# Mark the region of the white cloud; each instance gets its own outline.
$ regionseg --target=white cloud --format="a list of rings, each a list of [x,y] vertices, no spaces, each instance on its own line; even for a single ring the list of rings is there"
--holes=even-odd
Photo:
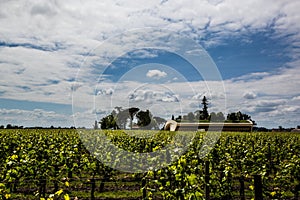
[[[244,110],[255,111],[259,107],[268,107],[277,108],[272,111],[254,113],[254,118],[267,124],[279,119],[274,116],[275,111],[280,108],[293,114],[298,113],[299,95],[296,88],[299,84],[299,64],[300,28],[299,24],[300,18],[299,6],[300,2],[287,0],[278,1],[268,0],[264,1],[258,0],[241,1],[237,0],[210,0],[166,1],[162,4],[159,0],[150,1],[146,0],[134,1],[115,0],[105,1],[92,0],[88,1],[1,1],[0,12],[0,25],[1,29],[0,38],[0,68],[1,74],[5,74],[0,81],[0,93],[2,98],[60,103],[71,103],[71,90],[78,93],[77,98],[81,105],[93,105],[94,85],[93,81],[98,79],[98,74],[93,71],[85,71],[83,80],[75,80],[79,83],[72,84],[78,69],[88,59],[101,68],[101,64],[107,64],[109,55],[121,55],[126,50],[139,46],[136,41],[151,45],[156,45],[151,39],[157,34],[144,27],[164,28],[177,32],[190,38],[198,38],[206,46],[222,44],[224,39],[264,31],[271,28],[275,33],[269,37],[275,38],[285,38],[286,44],[293,44],[288,47],[288,52],[295,62],[290,64],[289,68],[283,68],[274,75],[268,72],[254,73],[231,80],[225,80],[228,109],[234,111],[239,109]],[[174,94],[179,94],[183,109],[189,110],[192,103],[198,106],[199,94],[210,94],[216,99],[224,98],[219,91],[213,92],[208,90],[204,83],[190,83],[197,93],[190,89],[186,90],[189,86],[184,87],[179,84],[170,83],[168,87],[172,88]],[[144,29],[146,37],[137,41],[138,34],[125,38],[121,45],[112,42],[103,46],[103,41],[125,31],[139,28]],[[138,83],[128,83],[124,87],[123,93],[118,94],[109,89],[101,92],[117,98],[116,104],[125,105],[123,98],[132,92],[129,88],[138,87]],[[147,72],[148,77],[160,79],[167,76],[166,72],[158,70],[151,70]],[[27,113],[20,117],[30,116],[26,111],[15,110],[10,119],[19,119],[17,112]],[[176,99],[172,96],[163,98],[162,94],[160,102],[171,102]],[[139,52],[138,56],[152,57],[156,55],[145,52]],[[266,105],[274,101],[286,101],[284,105]],[[101,48],[102,55],[93,54],[93,49]],[[102,102],[104,107],[110,107],[105,98]],[[105,88],[113,88],[109,83],[105,83]],[[283,115],[281,121],[291,118]],[[1,114],[8,117],[7,110]],[[51,83],[51,80],[58,80],[58,83]],[[171,109],[178,111],[178,107]],[[64,116],[57,116],[58,120]],[[48,116],[52,113],[43,113]],[[287,124],[295,123],[286,121]],[[84,65],[81,70],[85,70]]]
[[[234,112],[239,110],[250,113],[253,119],[257,121],[259,126],[277,127],[279,123],[285,126],[295,126],[299,123],[297,117],[300,113],[298,108],[299,106],[299,101],[297,101],[299,93],[295,88],[295,86],[300,84],[300,80],[297,76],[299,69],[299,62],[290,63],[290,68],[284,68],[280,69],[274,73],[270,73],[257,76],[257,74],[252,78],[254,74],[241,77],[239,81],[234,80],[236,79],[228,80],[224,82],[227,93],[227,107],[229,112]],[[253,97],[252,92],[257,96],[253,99],[244,97],[250,92],[250,97]]]
[[[140,49],[138,50],[136,50],[130,53],[130,58],[140,58],[138,59],[147,58],[153,58],[157,57],[157,52],[153,50],[152,51],[148,50]]]
[[[138,90],[129,95],[129,100],[134,101],[142,101],[146,103],[153,102],[153,101],[160,102],[178,102],[178,96],[169,92],[161,92],[146,90]]]
[[[276,100],[262,100],[257,102],[256,105],[256,106],[261,107],[275,107],[277,106],[286,104],[286,100],[278,99],[274,99]]]
[[[194,94],[196,95],[192,96],[192,99],[197,100],[202,100],[204,95],[200,93],[197,93],[199,94]]]
[[[296,126],[297,122],[297,115],[300,114],[298,97],[299,95],[298,90],[295,90],[295,85],[299,85],[300,81],[297,75],[298,69],[295,67],[299,64],[296,61],[291,68],[282,68],[276,73],[266,73],[244,76],[239,79],[239,81],[234,80],[227,80],[223,82],[204,81],[187,83],[179,82],[167,83],[160,85],[154,83],[145,85],[139,82],[130,82],[118,83],[111,98],[103,99],[103,97],[96,99],[97,106],[103,110],[107,109],[111,109],[115,106],[129,107],[133,105],[145,109],[150,108],[151,112],[151,106],[158,105],[154,108],[160,107],[165,109],[157,109],[152,112],[157,116],[169,117],[173,114],[177,115],[184,114],[197,109],[201,108],[201,101],[204,94],[209,100],[209,112],[216,112],[221,111],[225,113],[241,111],[251,115],[254,120],[261,126],[276,127],[280,123],[286,126]],[[81,98],[86,100],[94,98],[89,97],[86,89],[82,88]],[[105,83],[102,88],[112,88],[115,83]],[[224,101],[226,101],[227,109],[225,109]],[[88,105],[87,100],[82,104]],[[226,91],[225,94],[223,88],[223,83]]]
[[[96,91],[96,94],[99,95],[112,95],[114,91],[112,88],[109,88],[105,89],[100,89]]]
[[[256,72],[248,74],[241,76],[231,79],[234,81],[252,81],[261,79],[271,74],[267,72]]]
[[[166,72],[155,69],[156,70],[149,70],[146,75],[147,77],[152,78],[158,79],[163,78],[167,76],[167,73]]]
[[[257,94],[252,91],[248,91],[250,92],[245,92],[243,95],[244,98],[247,99],[255,99],[257,96]]]
[[[57,126],[68,127],[73,126],[72,119],[72,117],[67,115],[57,113],[53,111],[47,111],[40,109],[29,110],[13,109],[0,109],[1,122],[3,125],[10,124],[29,126],[49,127],[52,125]]]
[[[299,101],[300,100],[300,96],[296,96],[291,99],[294,101]]]
[[[294,2],[286,1],[259,1],[255,0],[244,2],[232,0],[214,3],[204,1],[191,0],[187,2],[179,1],[169,1],[163,4],[158,1],[129,2],[111,1],[88,1],[84,2],[78,1],[51,2],[37,1],[33,1],[29,3],[13,1],[3,3],[2,8],[0,13],[4,16],[0,22],[3,31],[2,35],[5,41],[10,41],[27,42],[37,44],[50,45],[56,42],[59,42],[69,49],[78,50],[82,47],[92,49],[97,45],[95,40],[101,41],[117,33],[134,28],[155,27],[162,27],[181,32],[186,33],[192,28],[197,31],[198,36],[205,37],[205,28],[210,32],[219,33],[210,41],[204,40],[210,43],[220,36],[238,34],[239,31],[243,31],[254,29],[264,28],[275,19],[280,20],[290,20],[296,23],[298,13],[294,12],[292,8],[295,8]],[[283,30],[290,29],[293,24],[278,22],[279,25],[284,24],[290,24]],[[283,32],[280,26],[279,33]],[[264,12],[267,7],[269,12]]]

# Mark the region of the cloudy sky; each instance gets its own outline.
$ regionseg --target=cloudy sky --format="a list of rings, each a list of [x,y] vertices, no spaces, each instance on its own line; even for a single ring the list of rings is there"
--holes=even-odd
[[[225,113],[240,111],[249,114],[258,124],[269,128],[278,126],[293,127],[300,125],[300,94],[299,90],[300,58],[300,0],[249,0],[245,1],[233,0],[152,0],[126,1],[122,0],[84,1],[75,0],[69,1],[47,0],[0,0],[0,124],[11,124],[27,126],[81,126],[92,127],[93,121],[109,113],[116,106],[128,107],[135,106],[150,110],[156,115],[164,117],[186,113],[198,109],[203,95],[207,96],[210,102],[209,111],[221,111]]]

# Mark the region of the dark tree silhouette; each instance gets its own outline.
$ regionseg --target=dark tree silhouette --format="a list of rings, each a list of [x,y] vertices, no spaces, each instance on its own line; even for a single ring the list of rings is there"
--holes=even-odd
[[[206,120],[209,118],[208,107],[208,101],[205,95],[202,100],[202,103],[201,103],[203,106],[203,119]]]
[[[145,110],[147,111],[142,111],[138,112],[136,116],[138,119],[137,125],[143,128],[143,127],[147,129],[148,129],[152,128],[148,126],[151,124],[151,118],[152,118],[151,114],[149,110]],[[146,127],[147,126],[149,127]]]
[[[6,129],[12,129],[14,127],[10,124],[7,124],[6,127]]]
[[[99,123],[101,124],[101,129],[126,129],[127,124],[128,126],[128,122],[130,119],[130,127],[132,130],[133,122],[134,118],[136,117],[138,121],[136,125],[140,127],[142,129],[159,129],[161,124],[162,126],[166,121],[165,119],[158,117],[153,117],[153,116],[149,110],[143,111],[138,108],[134,107],[133,107],[126,109],[122,109],[122,107],[115,107],[115,108],[109,116],[103,117]]]
[[[227,120],[230,120],[234,122],[234,121],[238,121],[238,119],[236,113],[229,113],[227,116]]]
[[[118,128],[115,117],[115,116],[111,114],[101,119],[101,121],[99,122],[101,126],[101,129],[118,129]]]
[[[239,111],[235,113],[233,112],[228,114],[227,116],[227,120],[230,120],[234,122],[238,122],[242,120],[248,120],[252,121],[254,125],[256,125],[255,121],[254,121],[250,118],[252,117],[248,115],[240,112],[241,111]]]
[[[116,108],[118,112],[118,114],[116,116],[118,125],[124,129],[126,129],[126,126],[129,118],[130,121],[130,128],[132,128],[132,121],[135,115],[139,110],[139,108],[132,107],[124,110],[123,111],[121,107],[116,107]]]

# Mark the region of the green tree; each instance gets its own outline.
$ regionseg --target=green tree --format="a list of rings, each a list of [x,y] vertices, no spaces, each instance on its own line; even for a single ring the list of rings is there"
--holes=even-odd
[[[195,116],[194,113],[190,112],[187,114],[187,118],[189,122],[193,122],[195,120]]]
[[[243,121],[244,120],[251,120],[252,122],[251,118],[252,117],[246,114],[242,114]]]
[[[202,100],[202,103],[201,103],[203,106],[203,111],[202,109],[203,113],[203,119],[206,120],[209,118],[208,109],[208,101],[205,95]]]
[[[243,120],[243,115],[239,110],[236,114],[237,121],[238,120],[240,120],[238,121]]]
[[[209,120],[213,122],[221,122],[225,120],[224,114],[221,112],[217,112],[219,113],[212,112],[211,114],[210,112]]]
[[[225,116],[224,115],[222,112],[218,112],[216,118],[217,116],[217,120],[220,121],[224,121],[225,120]]]
[[[215,122],[217,121],[217,114],[215,112],[211,112],[213,113],[210,113],[209,118],[210,121]]]
[[[135,115],[139,110],[139,108],[132,107],[124,110],[120,107],[116,107],[117,111],[118,112],[116,116],[118,125],[124,129],[126,129],[126,126],[129,119],[130,121],[130,127],[132,130],[132,121]]]
[[[201,118],[203,112],[200,110],[198,110],[194,112],[194,116],[197,121],[199,121]]]
[[[115,116],[111,114],[107,116],[102,118],[100,122],[99,121],[101,129],[118,129],[118,128],[115,117]]]
[[[236,113],[232,112],[234,113],[229,113],[227,116],[227,120],[234,121],[232,122],[237,121],[238,121],[238,117],[237,117]]]
[[[228,114],[227,116],[227,120],[233,121],[234,122],[238,122],[242,120],[249,120],[253,122],[253,124],[257,125],[256,124],[255,121],[252,120],[250,115],[244,114],[246,113],[242,113],[239,111],[235,113],[233,112]]]
[[[145,110],[147,111],[139,111],[136,115],[136,116],[138,119],[137,125],[145,129],[149,129],[153,128],[149,125],[151,125],[151,122],[152,116],[149,110]]]

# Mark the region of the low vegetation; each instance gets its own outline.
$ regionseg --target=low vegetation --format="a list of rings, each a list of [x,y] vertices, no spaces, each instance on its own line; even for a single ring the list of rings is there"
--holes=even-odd
[[[290,199],[299,197],[300,183],[300,135],[289,133],[223,133],[218,141],[206,157],[200,158],[199,154],[205,135],[211,133],[180,132],[182,133],[138,131],[125,132],[121,130],[109,131],[90,130],[36,129],[5,129],[0,131],[0,199],[72,199],[76,198],[81,199],[139,199],[143,198],[148,199],[205,199],[206,178],[208,175],[211,199],[233,198],[240,195],[240,181],[243,177],[245,197],[254,198],[254,188],[253,175],[261,175],[263,184],[263,197],[270,199]],[[129,173],[121,172],[103,164],[96,159],[95,154],[90,154],[84,143],[89,142],[97,147],[96,135],[107,139],[113,144],[129,152],[141,153],[163,151],[168,144],[174,145],[179,149],[187,146],[187,150],[181,156],[164,150],[166,163],[172,160],[171,164],[158,169],[139,173]],[[113,159],[116,165],[123,164],[118,162],[123,154],[116,154]],[[209,173],[205,172],[205,167],[209,162]],[[156,162],[150,158],[147,162]],[[98,147],[94,152],[100,151]],[[84,132],[85,138],[81,137]]]

